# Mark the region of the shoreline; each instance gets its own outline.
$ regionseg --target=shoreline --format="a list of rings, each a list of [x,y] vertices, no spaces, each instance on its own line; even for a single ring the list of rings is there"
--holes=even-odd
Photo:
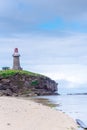
[[[77,130],[77,126],[73,119],[71,118],[67,115],[66,114],[59,111],[51,108],[47,106],[45,106],[39,103],[37,103],[29,99],[30,100],[26,100],[22,98],[8,97],[0,97],[0,129],[5,130]]]

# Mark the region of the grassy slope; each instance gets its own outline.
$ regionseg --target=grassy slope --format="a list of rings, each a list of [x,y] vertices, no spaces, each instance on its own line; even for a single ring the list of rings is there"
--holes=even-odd
[[[42,76],[42,75],[35,73],[23,70],[3,70],[1,71],[0,72],[0,76],[2,76],[4,78],[11,76],[12,76],[18,73],[21,74],[29,75],[34,76]]]

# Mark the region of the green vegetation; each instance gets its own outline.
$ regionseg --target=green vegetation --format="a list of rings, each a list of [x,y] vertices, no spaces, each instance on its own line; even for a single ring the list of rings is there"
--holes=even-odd
[[[38,85],[38,80],[33,80],[35,81],[32,81],[31,85],[34,86]]]
[[[23,70],[1,70],[0,72],[0,76],[2,76],[4,78],[12,76],[16,74],[23,74],[33,76],[42,76],[42,75],[35,73]]]

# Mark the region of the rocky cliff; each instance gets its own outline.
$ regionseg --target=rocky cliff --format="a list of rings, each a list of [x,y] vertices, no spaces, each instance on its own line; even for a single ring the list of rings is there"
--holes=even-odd
[[[30,74],[23,73],[23,70],[22,73],[15,71],[15,73],[11,72],[11,74],[8,74],[7,71],[5,75],[5,70],[3,74],[0,74],[0,96],[4,95],[9,96],[32,96],[47,95],[54,95],[57,90],[57,83],[53,80],[52,80],[49,78],[45,76],[40,75]]]

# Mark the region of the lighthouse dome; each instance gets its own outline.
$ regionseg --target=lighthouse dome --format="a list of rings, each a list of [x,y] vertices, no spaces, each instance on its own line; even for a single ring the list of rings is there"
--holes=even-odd
[[[20,56],[19,51],[18,53],[18,48],[16,48],[15,47],[13,56]]]

